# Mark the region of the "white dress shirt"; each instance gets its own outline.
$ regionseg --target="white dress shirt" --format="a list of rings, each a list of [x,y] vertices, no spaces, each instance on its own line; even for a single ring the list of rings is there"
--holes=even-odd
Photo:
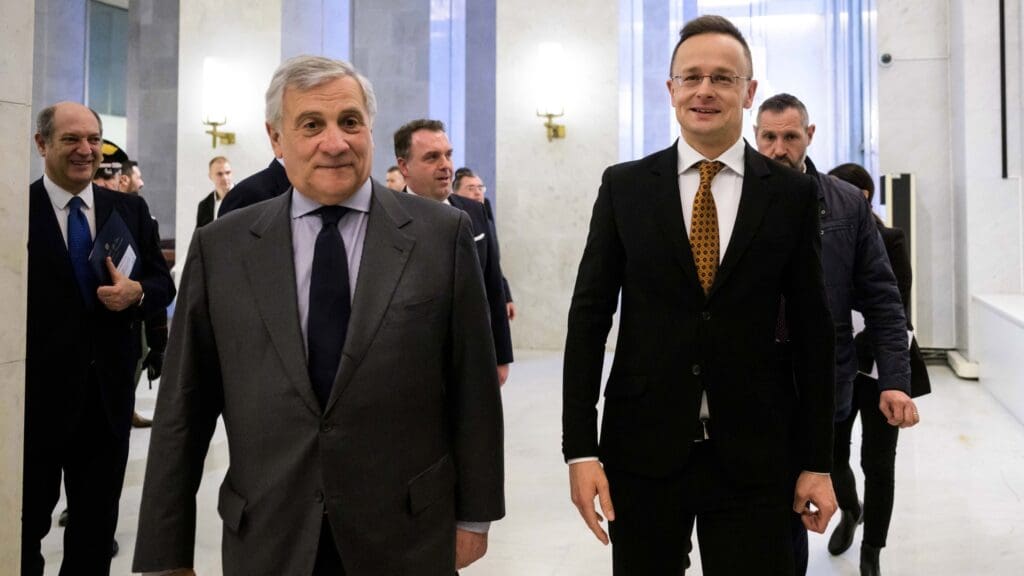
[[[72,198],[76,196],[73,192],[63,189],[51,180],[45,173],[43,179],[43,185],[49,197],[66,246],[67,246],[68,218],[70,210],[69,204]],[[93,187],[91,182],[79,191],[77,195],[83,202],[82,211],[88,222],[91,240],[96,238],[96,219]]]
[[[737,216],[742,190],[745,156],[745,141],[741,138],[717,158],[706,158],[687,144],[683,138],[678,139],[678,176],[685,227],[688,235],[691,231],[693,205],[700,183],[698,163],[704,160],[718,160],[726,166],[713,178],[711,189],[718,217],[719,241],[719,260],[720,264],[727,249]]]

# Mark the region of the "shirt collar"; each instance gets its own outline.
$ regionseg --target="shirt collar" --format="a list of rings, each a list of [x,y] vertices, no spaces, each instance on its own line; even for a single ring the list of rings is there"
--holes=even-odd
[[[338,204],[351,210],[366,213],[370,212],[370,207],[372,196],[372,179],[368,178],[364,183],[354,194],[344,201]],[[291,217],[294,219],[305,216],[318,209],[323,205],[307,197],[293,187],[292,190]]]
[[[43,178],[44,187],[53,205],[59,210],[64,210],[75,194],[68,190],[64,189],[58,185],[44,173]],[[92,183],[90,182],[76,195],[83,200],[85,208],[90,209],[94,206],[94,195]]]
[[[433,198],[425,197],[420,195],[414,191],[406,184],[405,190],[407,193],[429,199]],[[448,198],[450,197],[451,193],[445,199],[440,202],[448,205],[452,205],[451,204]]]
[[[738,139],[735,143],[718,157],[714,159],[706,158],[687,143],[681,136],[678,140],[678,174],[682,174],[702,160],[719,160],[728,168],[738,175],[743,177],[745,162],[745,151],[746,143],[743,138]]]

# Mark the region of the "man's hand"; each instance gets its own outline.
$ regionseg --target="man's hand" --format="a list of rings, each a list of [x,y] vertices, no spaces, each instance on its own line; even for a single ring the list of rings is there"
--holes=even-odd
[[[121,311],[138,303],[143,293],[141,284],[120,273],[113,264],[112,259],[108,256],[105,261],[113,283],[109,286],[102,286],[97,289],[97,297],[106,308],[112,311]]]
[[[886,418],[889,425],[905,428],[911,427],[919,423],[920,419],[916,406],[911,398],[905,393],[899,390],[886,390],[881,392],[880,397],[879,409]]]
[[[797,481],[793,505],[793,511],[801,515],[801,519],[805,527],[809,530],[822,534],[824,533],[832,516],[837,509],[837,503],[833,488],[831,476],[822,474],[816,474],[805,471],[800,474]]]
[[[511,321],[515,319],[516,313],[516,307],[514,302],[507,302],[506,307],[508,319]]]
[[[465,568],[485,555],[487,548],[487,533],[477,533],[461,529],[456,529],[456,569],[460,569]]]
[[[510,372],[510,368],[509,364],[501,364],[497,366],[497,373],[499,382],[499,386],[503,386],[506,381],[508,377]]]
[[[602,512],[609,521],[614,521],[615,517],[608,482],[602,466],[598,461],[586,461],[571,464],[569,468],[571,497],[580,514],[599,541],[606,545],[610,544],[607,534],[601,526],[603,519],[597,512],[594,503],[595,496],[599,499]]]

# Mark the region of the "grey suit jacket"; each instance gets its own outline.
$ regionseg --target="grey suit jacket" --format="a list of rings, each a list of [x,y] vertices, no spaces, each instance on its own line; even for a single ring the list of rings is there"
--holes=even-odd
[[[196,231],[185,268],[160,389],[143,492],[134,571],[151,571],[192,565],[196,514],[195,494],[201,481],[203,462],[218,416],[223,416],[230,455],[229,468],[220,490],[218,510],[223,521],[223,566],[225,575],[307,575],[312,572],[322,521],[329,521],[348,576],[453,573],[455,521],[492,521],[504,515],[502,413],[484,291],[468,219],[461,211],[411,195],[397,194],[374,182],[373,197],[348,334],[339,370],[327,406],[322,412],[309,381],[297,309],[291,239],[289,194],[232,213]]]

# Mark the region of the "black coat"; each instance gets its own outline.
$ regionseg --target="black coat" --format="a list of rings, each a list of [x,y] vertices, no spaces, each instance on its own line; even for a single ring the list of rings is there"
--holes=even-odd
[[[216,191],[213,191],[204,198],[198,205],[196,227],[197,228],[201,227],[214,221],[214,212],[216,204]]]
[[[448,197],[451,205],[469,214],[474,230],[474,237],[487,295],[489,307],[492,332],[495,345],[497,364],[507,364],[513,362],[513,352],[506,306],[507,300],[503,282],[497,239],[488,221],[483,204],[453,194]]]
[[[859,371],[850,311],[856,310],[862,314],[867,325],[872,327],[874,357],[879,358],[880,383],[886,389],[896,389],[909,392],[910,387],[905,316],[896,279],[891,268],[869,204],[861,192],[853,186],[830,175],[819,173],[808,157],[806,161],[807,173],[818,180],[822,244],[822,264],[828,298],[836,333],[836,422],[843,421],[848,417],[852,404],[854,378]]]
[[[288,190],[290,185],[284,166],[275,159],[265,169],[246,178],[233,187],[223,200],[217,215],[221,217],[234,210],[244,207],[278,196]]]
[[[875,222],[884,242],[889,261],[896,278],[904,309],[906,319],[906,330],[914,330],[910,318],[910,293],[912,285],[912,271],[906,247],[905,234],[901,229],[885,227],[881,222]],[[915,398],[930,393],[930,381],[925,362],[915,337],[910,344],[910,396]],[[868,336],[863,330],[855,338],[858,360],[858,370],[867,374],[871,373],[874,365],[874,357]]]
[[[607,168],[597,198],[570,308],[563,381],[563,450],[566,460],[597,455],[605,465],[643,476],[660,477],[684,468],[696,435],[702,391],[707,390],[716,453],[734,483],[750,485],[778,484],[796,469],[823,472],[832,469],[834,336],[822,280],[816,182],[810,178],[773,163],[747,145],[741,199],[732,235],[712,287],[706,296],[699,282],[683,218],[677,172],[678,147],[674,145],[649,157]],[[617,346],[606,387],[601,439],[598,444],[597,408],[607,336],[616,310],[620,313]],[[794,364],[781,369],[775,341],[779,303],[784,295]]]
[[[143,285],[144,296],[142,305],[118,312],[109,311],[96,300],[91,311],[87,308],[77,287],[68,252],[43,182],[41,178],[30,186],[29,216],[26,378],[26,427],[40,427],[59,434],[57,426],[71,430],[81,416],[80,407],[95,405],[84,401],[84,395],[92,392],[87,384],[89,371],[93,370],[100,385],[100,402],[114,436],[126,437],[129,433],[134,404],[135,369],[141,350],[138,326],[139,321],[162,314],[175,296],[175,288],[159,246],[156,222],[152,219],[145,201],[138,197],[94,186],[97,233],[114,210],[120,214],[139,248],[137,271],[132,277]]]

